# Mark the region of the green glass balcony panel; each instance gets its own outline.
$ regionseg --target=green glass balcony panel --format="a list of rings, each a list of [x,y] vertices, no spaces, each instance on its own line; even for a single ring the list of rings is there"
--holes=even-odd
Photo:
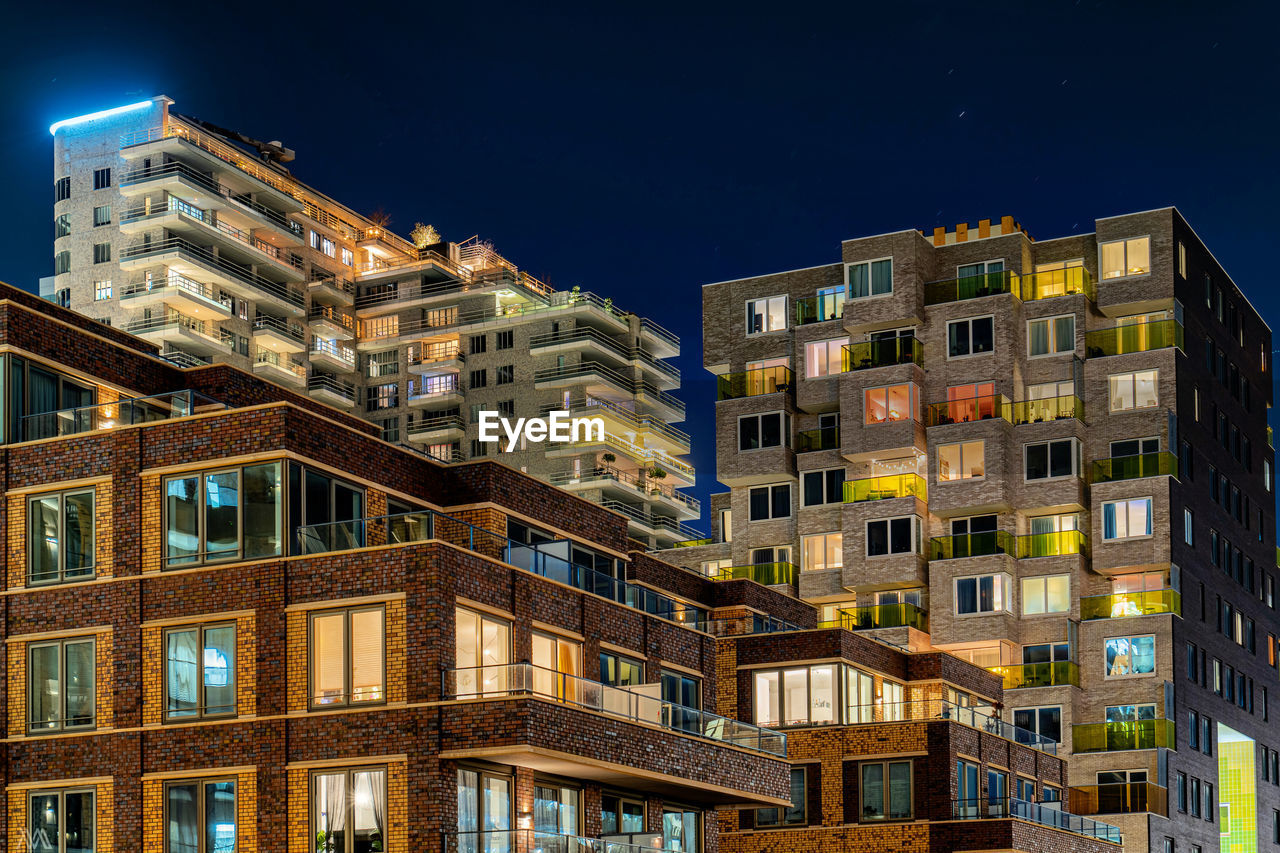
[[[844,306],[846,301],[843,295],[826,294],[802,298],[795,300],[795,315],[796,325],[805,325],[813,323],[840,319],[843,314]]]
[[[860,606],[840,609],[840,626],[852,631],[882,628],[911,627],[921,631],[928,631],[927,612],[914,604],[904,602],[902,603]]]
[[[924,299],[926,305],[941,304],[1006,293],[1019,296],[1019,276],[1011,271],[987,273],[963,278],[927,283],[924,287]]]
[[[933,426],[970,422],[1000,418],[1011,421],[1012,403],[1004,395],[994,395],[929,403],[926,408],[926,426]]]
[[[838,449],[840,445],[840,434],[838,426],[804,430],[797,433],[797,439],[796,448],[797,452],[807,452],[825,450]]]
[[[1082,621],[1170,613],[1180,616],[1182,612],[1180,592],[1170,589],[1153,590],[1110,594],[1083,597],[1080,601]]]
[[[1018,559],[1081,554],[1087,553],[1087,536],[1081,531],[1072,530],[1017,536],[1017,555]]]
[[[1013,402],[1011,409],[1011,421],[1016,425],[1051,421],[1063,418],[1072,418],[1084,421],[1084,403],[1079,397],[1071,395]]]
[[[930,538],[930,560],[943,560],[1003,554],[1013,555],[1016,551],[1016,538],[1008,531],[998,530]]]
[[[860,502],[913,496],[923,501],[927,501],[927,482],[921,477],[914,474],[899,474],[853,480],[844,482],[844,503]]]
[[[1084,267],[1070,267],[1070,268],[1024,274],[1021,278],[1020,293],[1022,300],[1027,301],[1084,293],[1091,301],[1096,301],[1096,293],[1092,277]]]
[[[738,579],[745,579],[752,580],[763,585],[790,584],[796,583],[798,576],[798,569],[794,564],[783,562],[755,564],[723,568],[718,570],[711,575],[712,579],[720,581]]]
[[[1175,748],[1174,724],[1166,719],[1078,724],[1072,727],[1073,753],[1106,752],[1161,748]]]
[[[1097,483],[1158,476],[1178,476],[1178,459],[1172,452],[1156,452],[1095,460],[1093,464],[1092,482]]]
[[[717,377],[718,399],[723,400],[763,395],[786,391],[794,388],[794,377],[790,368],[783,366],[768,367],[721,375]]]
[[[865,341],[843,346],[842,363],[842,370],[846,372],[853,370],[867,369],[909,363],[922,364],[923,346],[914,336],[901,336],[872,341]]]
[[[1156,350],[1171,347],[1184,348],[1184,329],[1180,322],[1171,319],[1141,323],[1127,324],[1105,329],[1091,331],[1086,334],[1086,355],[1090,358]]]
[[[1013,689],[1068,685],[1079,686],[1079,667],[1074,661],[1056,661],[1016,665],[991,667],[990,671],[1002,676],[1004,689]]]

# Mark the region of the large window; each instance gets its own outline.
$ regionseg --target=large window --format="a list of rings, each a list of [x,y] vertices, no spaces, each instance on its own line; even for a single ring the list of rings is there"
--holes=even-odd
[[[612,652],[600,652],[600,679],[603,684],[618,687],[638,686],[645,683],[644,676],[644,665],[641,660]]]
[[[848,337],[828,340],[810,342],[806,344],[805,355],[806,378],[815,378],[838,374],[842,371],[842,349],[848,342]]]
[[[1143,237],[1100,243],[1101,278],[1106,279],[1148,274],[1150,270],[1150,250],[1148,237]]]
[[[916,419],[916,387],[910,383],[864,390],[864,423],[868,425]]]
[[[1032,707],[1013,710],[1013,721],[1016,728],[1042,736],[1056,742],[1061,742],[1062,726],[1062,712],[1060,706]],[[1018,732],[1019,739],[1031,740]]]
[[[581,832],[581,808],[582,792],[580,788],[573,786],[543,782],[535,785],[534,792],[533,827],[535,834],[565,835],[576,836]]]
[[[757,828],[793,825],[802,825],[806,823],[806,767],[792,767],[790,771],[790,805],[783,808],[758,809],[755,814],[755,824]]]
[[[96,699],[95,686],[95,657],[96,643],[92,637],[29,644],[27,651],[28,730],[33,733],[92,728],[95,724]]]
[[[866,553],[868,557],[920,552],[920,542],[921,534],[919,522],[913,515],[895,518],[868,521],[866,529]]]
[[[860,767],[860,819],[864,821],[909,819],[912,814],[912,761],[875,762],[863,763]]]
[[[749,490],[749,520],[754,521],[766,520],[791,517],[791,487],[788,483],[769,486],[754,487]]]
[[[847,268],[847,280],[850,299],[854,299],[890,295],[893,289],[892,282],[892,259],[880,259],[876,260],[849,264]]]
[[[973,441],[961,443],[947,444],[938,446],[938,481],[943,482],[968,479],[979,479],[985,477],[984,441]]]
[[[803,472],[803,506],[811,506],[842,502],[843,496],[843,484],[845,480],[845,472],[843,468],[837,468]]]
[[[311,838],[315,839],[316,850],[325,853],[362,853],[387,850],[387,775],[385,767],[314,771],[311,776],[310,812],[311,816]],[[462,800],[460,791],[459,805],[461,810]]]
[[[185,720],[203,717],[231,715],[236,712],[236,631],[234,623],[188,626],[165,631],[165,712],[167,720]]]
[[[336,479],[321,471],[291,463],[289,467],[289,530],[296,530],[301,526],[301,540],[290,545],[304,553],[361,547],[364,543],[364,491],[355,485]]]
[[[1074,352],[1076,346],[1075,335],[1075,315],[1063,315],[1053,317],[1028,320],[1028,354],[1032,357]]]
[[[1010,608],[1011,577],[1006,572],[985,575],[957,578],[955,582],[955,610],[958,615],[969,615],[1002,612],[1008,612]]]
[[[872,721],[877,710],[883,711],[886,720],[892,712],[888,707],[874,705],[872,676],[849,665],[820,664],[773,670],[759,670],[754,673],[754,695],[753,704],[756,724],[761,726],[847,724]],[[885,680],[883,702],[889,702],[891,693],[902,686]]]
[[[1152,532],[1152,499],[1148,497],[1103,503],[1103,540],[1112,540],[1150,536]]]
[[[667,805],[663,809],[663,849],[677,853],[698,853],[702,850],[701,827],[701,813],[698,809]]]
[[[471,696],[505,691],[507,682],[507,668],[511,660],[511,625],[506,620],[463,608],[455,608],[455,665],[456,671],[455,696]]]
[[[95,574],[95,491],[88,489],[33,496],[27,500],[27,528],[28,582],[32,584],[51,583],[89,578]]]
[[[312,707],[332,707],[385,702],[385,611],[382,605],[314,613],[310,614],[310,694]]]
[[[1106,674],[1107,678],[1148,675],[1155,672],[1155,639],[1153,635],[1111,638],[1105,640]]]
[[[582,676],[582,646],[580,642],[542,632],[534,631],[532,640],[533,689],[538,694],[563,700],[578,701],[579,680]]]
[[[93,853],[97,850],[96,829],[95,792],[93,788],[33,791],[27,795],[27,853]]]
[[[773,412],[756,415],[750,415],[739,418],[739,451],[745,451],[782,446],[789,446],[790,430],[790,415],[780,412]]]
[[[993,317],[987,316],[954,321],[948,323],[948,358],[956,358],[993,352],[994,346],[994,330]]]
[[[1079,442],[1075,439],[1062,439],[1051,441],[1025,444],[1025,479],[1031,481],[1074,476],[1077,469],[1079,450]]]
[[[1022,602],[1022,612],[1025,616],[1067,612],[1070,607],[1070,576],[1066,574],[1022,578],[1021,582]]]
[[[605,793],[601,797],[601,836],[636,834],[644,832],[645,826],[645,807],[643,801]]]
[[[236,780],[229,778],[219,779],[174,781],[165,784],[165,853],[220,853],[237,850],[237,799]]]
[[[802,537],[802,571],[815,571],[841,568],[843,564],[842,555],[842,532],[836,532],[807,535]]]
[[[938,412],[939,423],[967,422],[992,418],[999,415],[998,402],[995,397],[994,382],[983,382],[947,387],[947,404],[945,412]]]
[[[746,305],[746,328],[747,334],[755,334],[785,330],[787,326],[787,297],[784,295],[748,301]]]
[[[248,559],[280,555],[282,534],[279,462],[246,467],[179,475],[164,480],[165,550],[164,559],[166,568],[243,558]]]

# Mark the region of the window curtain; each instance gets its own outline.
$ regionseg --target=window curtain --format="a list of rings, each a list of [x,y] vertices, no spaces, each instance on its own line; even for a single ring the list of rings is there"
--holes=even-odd
[[[386,771],[380,770],[357,773],[356,786],[357,801],[359,800],[362,787],[367,788],[369,793],[369,800],[378,839],[382,844],[382,849],[386,850],[386,826],[387,788]]]
[[[167,832],[168,840],[167,853],[198,853],[199,843],[197,788],[196,784],[169,785],[167,800],[168,823]]]
[[[885,260],[871,263],[871,295],[879,295],[892,293],[891,270],[891,261]]]
[[[166,679],[167,707],[170,716],[183,716],[194,714],[198,706],[197,686],[199,668],[198,664],[196,631],[173,631],[168,634],[167,664],[168,670]]]
[[[345,774],[324,774],[316,777],[316,797],[317,801],[314,805],[320,812],[317,816],[316,825],[318,830],[324,832],[325,838],[324,851],[341,853],[336,844],[336,836],[345,829],[346,819]]]
[[[1104,504],[1104,539],[1111,539],[1116,538],[1117,533],[1116,526],[1116,504]]]
[[[1030,323],[1030,355],[1043,355],[1049,353],[1049,328],[1048,321]]]
[[[457,793],[458,801],[458,853],[476,853],[478,840],[475,834],[478,830],[478,774],[473,771],[459,770],[458,775]]]
[[[856,298],[865,297],[870,295],[869,283],[869,272],[868,265],[864,264],[861,264],[849,267],[849,288],[851,297]]]

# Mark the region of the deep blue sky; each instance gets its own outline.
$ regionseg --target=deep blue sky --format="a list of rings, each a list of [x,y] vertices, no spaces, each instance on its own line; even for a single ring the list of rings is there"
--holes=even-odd
[[[415,4],[401,12],[389,3],[131,6],[127,13],[108,5],[27,4],[0,51],[0,153],[7,169],[0,185],[0,279],[32,289],[51,268],[51,140],[46,127],[55,120],[163,93],[177,99],[174,109],[296,149],[295,174],[360,211],[386,210],[402,234],[422,219],[455,241],[479,232],[516,263],[557,286],[597,291],[679,333],[701,497],[712,491],[711,383],[700,367],[700,283],[835,261],[841,238],[1012,214],[1038,239],[1092,230],[1093,218],[1176,203],[1273,327],[1280,317],[1276,270],[1280,72],[1274,40],[1280,18],[1277,4],[1196,4],[1036,0],[1032,2],[723,5],[595,4],[549,10],[536,4]]]

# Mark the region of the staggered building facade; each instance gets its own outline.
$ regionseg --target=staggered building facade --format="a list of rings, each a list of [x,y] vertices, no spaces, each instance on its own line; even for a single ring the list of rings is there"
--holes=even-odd
[[[713,535],[662,555],[713,576],[755,578],[819,606],[823,624],[844,625],[914,649],[944,649],[1003,677],[1005,719],[1056,742],[1070,759],[1068,801],[1076,812],[1108,815],[1132,850],[1252,851],[1273,843],[1280,792],[1270,703],[1278,683],[1275,600],[1274,457],[1267,420],[1272,394],[1270,330],[1176,209],[1099,219],[1092,234],[1035,242],[1011,217],[927,234],[912,230],[845,241],[838,261],[807,269],[708,285],[703,288],[705,364],[718,377],[717,476],[731,491],[712,497]]]
[[[384,439],[407,443],[440,460],[454,462],[496,454],[499,446],[480,440],[478,411],[492,409],[513,420],[564,410],[605,420],[605,436],[554,450],[524,441],[503,461],[626,515],[634,537],[660,547],[693,535],[683,522],[700,516],[699,502],[678,490],[694,483],[687,434],[672,425],[684,419],[684,404],[670,392],[680,385],[680,372],[667,360],[679,353],[679,338],[660,326],[579,288],[558,291],[518,268],[478,238],[453,243],[421,224],[408,240],[296,179],[283,165],[293,152],[171,111],[171,99],[160,97],[54,124],[54,274],[48,281],[48,298],[156,343],[174,364],[229,363],[363,417],[378,426]]]

